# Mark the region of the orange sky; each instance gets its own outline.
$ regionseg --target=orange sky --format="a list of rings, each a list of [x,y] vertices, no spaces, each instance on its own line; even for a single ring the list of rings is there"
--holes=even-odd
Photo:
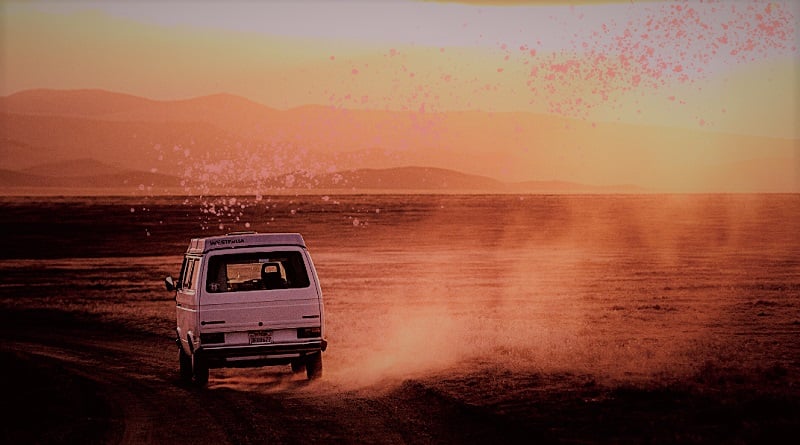
[[[224,3],[197,1],[155,2],[3,2],[1,95],[34,88],[99,88],[159,99],[186,98],[221,92],[237,94],[281,110],[311,103],[357,109],[404,110],[420,113],[458,110],[519,111],[555,114],[588,123],[618,122],[657,125],[667,134],[674,127],[704,131],[800,139],[797,129],[800,105],[798,31],[800,4],[790,1],[588,2],[562,3],[510,1],[496,7],[482,2],[426,2],[397,0],[382,2],[254,2]],[[800,159],[784,147],[769,156]]]

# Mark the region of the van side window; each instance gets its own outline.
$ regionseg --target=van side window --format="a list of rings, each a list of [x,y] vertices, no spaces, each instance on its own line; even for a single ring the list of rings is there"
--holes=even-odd
[[[182,277],[181,286],[183,289],[188,290],[196,289],[197,285],[200,267],[196,264],[199,262],[197,258],[187,258],[185,266]]]
[[[300,288],[310,287],[310,283],[301,252],[287,251],[285,252],[266,252],[239,254],[217,255],[210,258],[209,262],[206,287],[207,291],[213,293]]]
[[[185,256],[181,266],[181,268],[178,280],[176,284],[178,288],[183,288],[183,284],[185,280],[187,268],[188,262],[189,264],[189,258]]]

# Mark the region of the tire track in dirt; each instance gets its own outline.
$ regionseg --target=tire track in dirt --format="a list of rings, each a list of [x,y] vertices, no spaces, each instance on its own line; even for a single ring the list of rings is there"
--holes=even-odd
[[[309,443],[485,443],[504,438],[508,441],[518,436],[519,429],[482,409],[466,405],[417,381],[407,381],[391,389],[344,390],[325,380],[310,383],[271,368],[248,370],[213,370],[209,388],[184,387],[178,378],[176,349],[169,338],[149,333],[122,331],[108,324],[82,320],[46,324],[32,312],[22,312],[2,330],[6,340],[0,347],[0,353],[13,356],[26,368],[41,369],[40,376],[57,370],[64,380],[87,382],[78,392],[83,403],[104,406],[91,426],[92,439],[82,438],[87,443],[187,443],[204,444]],[[13,390],[22,397],[30,396],[32,387],[39,385],[54,393],[60,390],[52,380],[21,379]],[[46,432],[36,431],[34,418],[15,427],[28,430],[24,436],[41,443],[59,443],[63,440],[42,440]],[[62,438],[76,436],[80,431],[60,433]]]
[[[170,375],[154,373],[133,356],[121,356],[118,351],[89,343],[82,348],[75,345],[45,345],[29,342],[12,342],[4,344],[3,349],[10,350],[35,367],[43,360],[56,363],[59,370],[65,375],[91,382],[91,386],[81,396],[87,399],[100,399],[110,410],[106,413],[109,430],[103,436],[111,443],[133,444],[138,443],[170,443],[180,440],[190,440],[195,443],[230,443],[218,421],[193,395],[189,390],[178,387]],[[202,429],[192,428],[197,424],[203,425]],[[23,385],[33,385],[37,382],[24,382]]]

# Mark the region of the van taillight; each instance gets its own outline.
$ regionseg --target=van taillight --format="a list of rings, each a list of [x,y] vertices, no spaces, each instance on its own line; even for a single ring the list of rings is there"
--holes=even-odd
[[[309,327],[305,328],[299,328],[297,332],[297,338],[316,338],[321,336],[321,327]]]
[[[200,338],[201,344],[213,344],[224,343],[224,333],[201,333]]]

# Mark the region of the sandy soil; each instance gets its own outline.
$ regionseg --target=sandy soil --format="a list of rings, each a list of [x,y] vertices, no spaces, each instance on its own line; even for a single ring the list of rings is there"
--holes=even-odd
[[[683,381],[614,386],[599,384],[591,375],[519,373],[497,369],[493,372],[448,372],[351,390],[329,381],[308,383],[283,369],[213,371],[209,389],[180,386],[170,338],[136,331],[134,327],[109,324],[90,317],[69,316],[58,311],[16,311],[3,312],[2,379],[7,406],[11,408],[2,429],[3,443],[419,443],[790,443],[800,427],[800,406],[796,377],[780,367],[765,368],[758,374],[710,367]]]
[[[334,212],[307,215],[300,229],[307,235],[326,295],[330,349],[326,352],[324,379],[310,383],[281,367],[212,371],[208,389],[190,388],[179,383],[171,296],[161,289],[161,277],[176,272],[180,259],[181,224],[193,224],[194,214],[172,224],[168,242],[141,240],[144,251],[177,244],[163,256],[109,256],[110,245],[93,243],[76,255],[53,254],[47,247],[58,237],[21,231],[0,261],[0,380],[8,413],[0,431],[1,443],[758,443],[793,443],[800,430],[800,263],[795,219],[763,216],[765,207],[797,217],[800,207],[795,197],[755,205],[751,199],[724,204],[675,202],[648,204],[656,219],[639,217],[632,209],[643,204],[615,198],[576,219],[577,207],[563,208],[548,201],[524,208],[505,202],[501,218],[484,218],[488,211],[449,197],[442,203],[390,202],[380,197],[364,205],[360,227]],[[118,215],[87,202],[69,211],[57,209],[73,245],[123,226],[131,204],[120,202]],[[4,218],[35,215],[46,221],[48,210],[4,205]],[[156,221],[176,216],[175,207],[168,203],[161,209],[151,206]],[[291,227],[289,219],[256,230]],[[689,223],[663,224],[684,214]],[[124,231],[114,241],[131,247]],[[80,223],[96,230],[81,232]]]

